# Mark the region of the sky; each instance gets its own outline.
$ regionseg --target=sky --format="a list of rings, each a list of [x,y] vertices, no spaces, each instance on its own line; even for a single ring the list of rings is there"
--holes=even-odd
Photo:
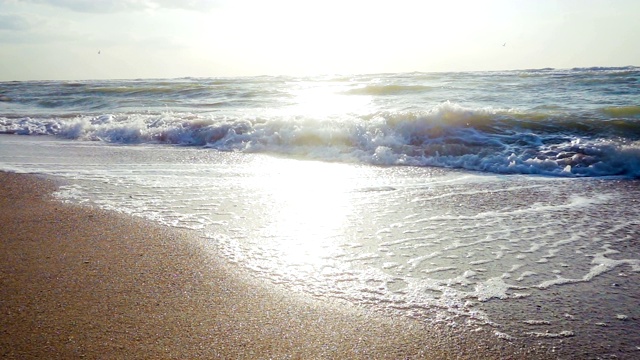
[[[0,81],[202,77],[270,75],[304,75],[409,72],[470,71],[640,65],[640,0],[379,0],[35,0],[0,0]]]

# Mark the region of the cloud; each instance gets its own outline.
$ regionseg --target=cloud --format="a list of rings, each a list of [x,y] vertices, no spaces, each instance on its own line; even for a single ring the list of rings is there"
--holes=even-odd
[[[173,8],[178,8],[190,10],[209,10],[221,4],[221,1],[217,0],[157,0],[152,2],[157,3],[160,7]]]
[[[46,4],[79,12],[92,13],[109,13],[120,12],[149,10],[165,8],[190,10],[197,11],[207,11],[218,5],[222,1],[218,0],[96,0],[92,1],[82,0],[26,0],[26,2]]]
[[[30,28],[30,24],[28,20],[23,17],[19,15],[0,14],[0,30],[25,30]]]
[[[79,38],[86,38],[86,34],[80,33],[70,28],[69,22],[63,19],[54,19],[42,17],[35,15],[27,20],[23,19],[26,24],[20,24],[9,29],[3,22],[0,26],[0,44],[26,45],[27,46],[48,44],[66,42],[77,43]],[[0,23],[4,21],[0,14]]]

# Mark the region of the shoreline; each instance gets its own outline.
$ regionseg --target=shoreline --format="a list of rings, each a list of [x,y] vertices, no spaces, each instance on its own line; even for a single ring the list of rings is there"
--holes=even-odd
[[[0,172],[0,284],[0,356],[10,359],[41,358],[239,358],[244,359],[281,358],[318,358],[363,359],[378,358],[471,359],[548,358],[549,354],[534,344],[523,345],[499,339],[487,330],[473,332],[468,328],[428,324],[411,319],[386,317],[346,303],[286,292],[283,288],[252,278],[249,273],[200,250],[195,232],[165,227],[140,219],[88,207],[61,203],[50,198],[57,182],[39,176]]]

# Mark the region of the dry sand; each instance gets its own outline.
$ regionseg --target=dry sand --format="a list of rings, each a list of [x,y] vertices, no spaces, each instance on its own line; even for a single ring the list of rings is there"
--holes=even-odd
[[[153,359],[287,359],[412,358],[445,359],[450,358],[499,359],[548,358],[542,350],[508,342],[489,335],[490,330],[473,332],[463,327],[436,326],[406,318],[389,318],[346,303],[289,293],[278,287],[253,278],[246,271],[202,251],[195,233],[167,228],[137,219],[86,207],[64,204],[50,198],[57,183],[36,176],[0,173],[0,357],[12,359],[50,358]]]

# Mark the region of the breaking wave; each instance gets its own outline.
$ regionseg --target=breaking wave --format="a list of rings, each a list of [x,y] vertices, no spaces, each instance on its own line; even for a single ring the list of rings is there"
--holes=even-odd
[[[331,161],[358,162],[381,165],[433,166],[483,171],[504,174],[536,174],[567,177],[612,176],[640,177],[640,121],[637,107],[611,107],[600,110],[611,115],[610,120],[562,115],[552,117],[548,114],[486,108],[466,108],[451,102],[445,102],[425,111],[386,111],[363,115],[345,115],[340,118],[322,119],[280,116],[262,117],[236,117],[165,112],[156,114],[135,113],[107,114],[97,116],[0,118],[0,133],[35,135],[54,135],[70,139],[99,141],[124,144],[169,144],[200,147],[222,151],[263,152]]]

